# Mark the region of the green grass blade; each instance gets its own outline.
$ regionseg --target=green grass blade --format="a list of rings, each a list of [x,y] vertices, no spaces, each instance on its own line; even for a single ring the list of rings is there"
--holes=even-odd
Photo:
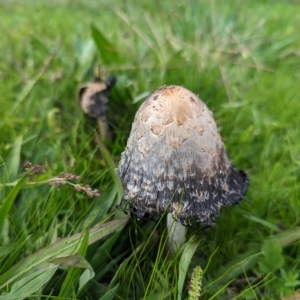
[[[260,245],[254,246],[246,252],[233,259],[223,267],[217,272],[217,278],[204,287],[208,290],[215,284],[218,282],[224,282],[238,276],[255,265],[261,257]],[[289,230],[278,234],[274,236],[280,246],[283,247],[287,246],[292,243],[300,239],[300,229],[294,229],[293,230]]]
[[[16,179],[19,171],[20,161],[20,157],[23,139],[22,135],[21,137],[20,135],[15,141],[14,145],[11,152],[7,162],[7,168],[9,176],[9,180],[11,180],[11,181]]]
[[[246,270],[253,266],[258,260],[261,254],[262,253],[257,253],[255,254],[250,256],[240,261],[236,262],[229,267],[224,271],[222,268],[223,272],[217,279],[213,280],[212,280],[205,286],[205,290],[208,291],[211,287],[213,290],[217,283],[224,283],[225,281],[229,281],[233,278],[244,272]]]
[[[72,266],[69,270],[67,275],[62,285],[59,295],[61,297],[70,297],[75,294],[76,295],[77,284],[79,280],[81,271],[80,268],[84,268],[86,265],[90,269],[92,268],[84,258],[88,245],[89,236],[88,231],[86,231],[81,242],[81,244],[77,256],[76,254],[71,256],[65,257],[66,261],[66,263],[71,262],[70,266]]]
[[[3,201],[2,205],[0,207],[0,238],[1,236],[1,235],[4,223],[6,219],[7,218],[13,204],[20,190],[21,190],[25,183],[27,178],[25,175],[12,189],[7,196]]]
[[[144,243],[140,245],[131,253],[131,255],[124,260],[119,267],[115,273],[115,274],[111,281],[109,286],[112,287],[117,284],[117,282],[120,278],[122,275],[123,277],[125,273],[126,275],[126,269],[128,268],[128,264],[131,260],[141,249],[144,245]]]
[[[4,287],[15,280],[19,278],[25,273],[31,270],[38,265],[47,261],[51,259],[74,254],[79,250],[80,244],[79,244],[82,237],[83,233],[78,233],[70,237],[65,238],[25,258],[12,267],[6,272],[0,276],[0,288]],[[102,224],[97,225],[90,229],[89,235],[89,244],[91,244],[113,232],[118,229],[122,228],[127,222],[128,218],[124,218],[115,220]]]
[[[168,291],[164,291],[156,293],[145,298],[144,297],[141,299],[139,300],[149,300],[166,299],[172,299],[171,296],[173,292],[173,290],[166,290]]]
[[[85,260],[84,259],[85,263],[85,270],[81,275],[79,279],[78,292],[79,294],[86,285],[89,281],[95,277],[95,273],[93,269],[89,263]]]
[[[225,290],[227,286],[231,284],[234,280],[232,280],[228,282],[221,287],[213,296],[209,298],[209,300],[213,300],[214,299],[220,294],[224,291],[224,288]]]
[[[257,217],[249,214],[249,215],[244,214],[244,217],[252,221],[262,225],[270,229],[275,232],[280,232],[280,229],[275,225],[270,222],[267,221]]]
[[[101,140],[97,134],[97,140],[98,146],[102,155],[109,172],[110,176],[112,179],[116,187],[118,195],[117,203],[114,204],[118,205],[121,200],[121,198],[123,194],[123,187],[121,182],[118,176],[115,171],[116,164],[115,163],[107,148],[106,148],[104,144]]]
[[[0,300],[20,300],[25,298],[36,292],[38,290],[49,281],[54,274],[58,267],[57,265],[51,264],[47,264],[44,268],[40,268],[31,273],[24,276],[14,284],[13,284],[12,288],[10,292],[2,296],[0,296]]]
[[[75,79],[79,82],[83,81],[90,67],[95,56],[96,49],[95,47],[95,43],[90,38],[83,47],[78,59],[78,69],[75,75]]]
[[[93,25],[91,25],[91,30],[92,36],[101,55],[102,60],[105,65],[115,65],[119,64],[122,60],[121,60],[117,50],[113,45],[112,43],[108,41],[106,37],[102,34],[100,30],[98,29]]]
[[[182,298],[182,294],[184,283],[188,268],[190,264],[192,258],[199,244],[199,240],[198,242],[196,236],[192,236],[186,244],[179,263],[179,276],[177,288],[178,288],[178,298],[176,299],[181,300]]]
[[[115,299],[114,297],[118,289],[119,285],[118,283],[117,285],[104,294],[103,296],[98,299],[99,300],[110,300]]]
[[[275,236],[280,246],[284,247],[300,239],[300,229],[298,228],[294,228],[296,229],[287,230],[276,235]]]
[[[30,238],[30,236],[26,237],[28,238],[22,238],[16,241],[9,246],[6,246],[8,245],[2,247],[4,251],[0,248],[0,254],[1,252],[0,258],[0,260],[1,258],[3,263],[1,264],[0,273],[1,274],[5,272],[7,270],[12,266],[13,266],[17,259],[22,253],[24,251],[24,247]]]

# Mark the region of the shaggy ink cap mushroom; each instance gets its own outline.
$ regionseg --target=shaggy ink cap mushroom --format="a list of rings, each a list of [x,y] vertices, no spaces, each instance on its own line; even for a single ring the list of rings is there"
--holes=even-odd
[[[129,206],[131,211],[139,218],[146,217],[152,217],[156,214],[170,213],[185,226],[201,227],[212,226],[220,212],[221,207],[236,204],[243,199],[249,184],[246,172],[236,170],[229,160],[212,114],[207,107],[195,94],[180,86],[163,86],[150,95],[137,111],[126,148],[122,155],[117,171],[124,188],[124,195],[120,206],[125,209]]]
[[[84,84],[79,88],[77,96],[80,106],[84,113],[88,115],[89,117],[97,119],[100,129],[100,133],[102,137],[109,138],[109,133],[108,126],[106,122],[107,110],[107,106],[109,98],[110,89],[112,88],[116,81],[116,76],[110,75],[106,82],[102,82],[98,77],[92,82]]]
[[[109,94],[111,88],[115,84],[116,80],[115,76],[110,75],[106,82],[102,82],[99,78],[95,78],[94,82],[91,82],[84,84],[79,88],[77,98],[78,96],[78,101],[84,113],[88,115],[93,118],[106,118],[107,110],[107,106]]]

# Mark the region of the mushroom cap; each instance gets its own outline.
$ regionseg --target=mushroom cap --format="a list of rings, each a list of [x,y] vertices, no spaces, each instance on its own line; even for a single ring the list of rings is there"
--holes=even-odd
[[[78,96],[78,100],[81,107],[84,113],[93,118],[105,118],[107,113],[107,105],[108,101],[107,88],[105,83],[99,82],[90,82],[92,83],[87,83],[83,85],[79,88]]]
[[[170,213],[185,226],[191,226],[200,227],[213,225],[220,212],[221,206],[229,206],[237,203],[245,196],[249,183],[247,176],[243,171],[237,171],[227,157],[224,146],[211,113],[206,106],[195,94],[180,86],[163,86],[150,95],[137,111],[125,151],[122,154],[120,162],[117,168],[117,172],[122,182],[124,189],[124,194],[121,205],[125,210],[128,204],[130,209],[138,218],[149,217],[166,212]]]
[[[107,114],[107,107],[109,94],[111,87],[115,84],[116,80],[115,76],[110,75],[106,81],[107,82],[101,82],[99,78],[97,78],[92,82],[86,83],[80,86],[77,95],[78,101],[84,113],[93,118],[100,118],[105,119]]]

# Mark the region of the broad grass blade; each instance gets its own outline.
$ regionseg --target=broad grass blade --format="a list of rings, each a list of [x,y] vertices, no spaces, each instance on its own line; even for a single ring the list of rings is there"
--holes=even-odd
[[[103,296],[98,299],[99,300],[110,300],[115,299],[114,297],[116,293],[119,286],[119,284],[117,284],[117,285],[104,294]]]
[[[102,34],[100,30],[98,29],[93,25],[91,25],[91,30],[92,36],[100,53],[102,59],[105,65],[115,65],[119,64],[122,61],[116,49],[111,42],[108,41],[106,37]]]
[[[51,264],[45,264],[44,268],[40,268],[24,276],[13,285],[10,292],[2,296],[0,296],[0,300],[20,300],[25,298],[36,292],[39,289],[51,279],[58,267],[57,265]]]
[[[84,258],[85,255],[87,250],[88,245],[89,237],[88,231],[86,231],[83,238],[79,249],[77,254],[71,256],[65,257],[65,263],[70,266],[71,266],[65,279],[60,290],[59,297],[65,298],[67,297],[71,297],[73,293],[72,292],[76,291],[77,285],[78,284],[81,273],[80,267],[81,268],[89,267],[88,268],[93,270],[89,264]],[[61,258],[57,259],[61,260]]]
[[[259,260],[262,254],[261,249],[261,245],[257,244],[258,245],[253,245],[253,247],[246,252],[234,258],[217,272],[217,279],[209,283],[209,284],[205,287],[207,291],[211,286],[217,282],[222,282],[230,280],[238,276],[255,265]],[[284,247],[300,239],[300,230],[297,228],[292,230],[288,230],[280,233],[271,238],[276,239],[281,247]]]
[[[7,196],[8,197],[5,197],[1,206],[0,207],[0,237],[1,239],[1,234],[4,224],[5,221],[16,198],[20,190],[21,190],[25,183],[27,178],[25,175],[11,190]]]
[[[10,154],[9,158],[7,162],[7,168],[9,176],[9,178],[7,179],[11,180],[11,181],[16,179],[18,175],[20,163],[20,157],[23,140],[23,136],[19,136],[15,141],[14,145]]]
[[[178,289],[178,298],[176,299],[181,300],[182,298],[182,293],[185,279],[188,268],[190,264],[192,258],[200,242],[196,240],[196,236],[192,236],[186,244],[179,263],[179,270]]]
[[[79,249],[81,240],[83,236],[82,232],[69,237],[63,239],[25,258],[16,264],[3,274],[0,277],[0,288],[3,288],[12,282],[18,279],[26,273],[32,271],[33,269],[41,264],[46,263],[50,259],[61,257],[77,253]],[[128,217],[120,219],[114,220],[106,223],[97,225],[90,229],[89,234],[89,245],[108,235],[118,229],[122,228],[128,221]]]

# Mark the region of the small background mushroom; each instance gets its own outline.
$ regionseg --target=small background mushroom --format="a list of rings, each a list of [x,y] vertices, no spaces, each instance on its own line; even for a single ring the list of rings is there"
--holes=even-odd
[[[108,126],[106,119],[107,115],[107,106],[109,98],[110,89],[115,85],[116,79],[114,75],[110,75],[106,82],[102,82],[98,77],[92,82],[81,85],[78,91],[77,96],[78,101],[84,113],[88,115],[88,116],[97,120],[99,131],[101,138],[110,139],[110,134]]]
[[[117,171],[124,188],[124,194],[121,205],[125,207],[129,206],[131,211],[139,218],[152,217],[156,214],[162,215],[165,211],[169,213],[184,226],[210,226],[215,222],[221,207],[235,204],[244,198],[249,182],[245,172],[236,170],[229,161],[212,115],[205,104],[194,94],[183,87],[175,86],[163,86],[150,95],[140,108],[136,114],[126,148],[122,155]]]

